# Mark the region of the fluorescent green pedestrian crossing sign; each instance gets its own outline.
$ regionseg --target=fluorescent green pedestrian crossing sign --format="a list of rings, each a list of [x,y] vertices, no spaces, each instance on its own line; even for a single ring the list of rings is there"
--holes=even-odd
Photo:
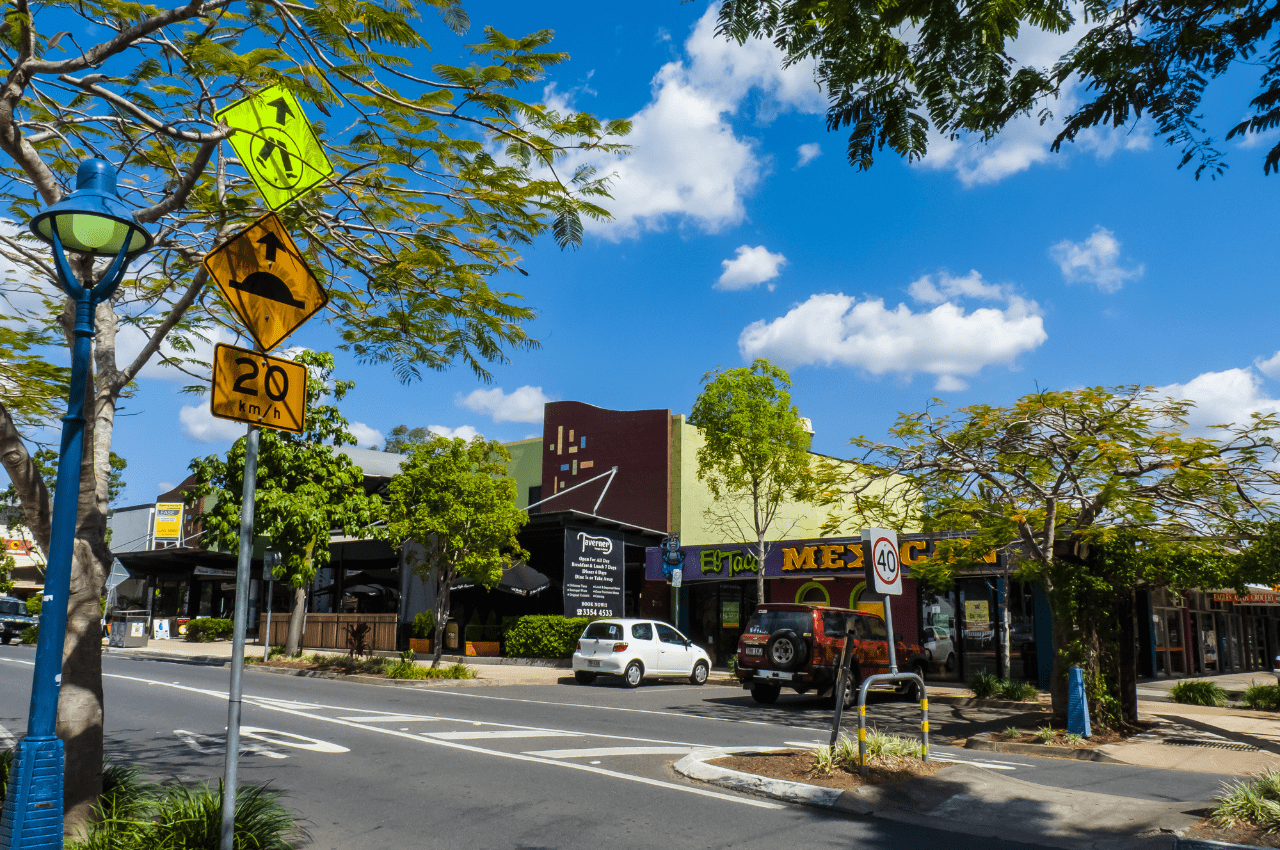
[[[335,172],[324,149],[293,94],[281,86],[274,86],[240,100],[217,112],[215,116],[235,130],[228,138],[240,161],[272,210],[279,210],[329,178]]]

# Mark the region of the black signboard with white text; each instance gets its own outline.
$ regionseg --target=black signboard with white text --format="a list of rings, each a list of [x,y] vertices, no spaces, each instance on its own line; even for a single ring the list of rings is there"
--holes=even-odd
[[[624,542],[622,538],[594,531],[568,527],[565,532],[564,611],[566,617],[623,617],[624,571]]]

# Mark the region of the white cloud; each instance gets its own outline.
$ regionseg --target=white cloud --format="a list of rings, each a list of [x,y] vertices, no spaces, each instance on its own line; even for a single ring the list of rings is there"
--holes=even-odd
[[[1052,259],[1057,262],[1065,279],[1070,282],[1084,281],[1096,284],[1103,292],[1114,292],[1119,290],[1126,281],[1140,278],[1145,268],[1142,264],[1126,268],[1120,264],[1121,245],[1112,232],[1098,225],[1091,235],[1082,242],[1062,241],[1052,245],[1049,252]]]
[[[226,328],[216,327],[206,332],[207,341],[190,336],[193,350],[189,352],[180,352],[174,349],[169,336],[161,344],[159,352],[152,356],[139,372],[140,378],[154,378],[189,383],[193,380],[192,375],[161,363],[161,355],[182,359],[195,359],[208,363],[212,363],[214,344],[219,343],[235,343],[235,338]],[[147,343],[147,335],[134,325],[122,325],[116,334],[117,362],[121,369],[131,364]],[[195,373],[209,375],[206,371],[188,364],[184,367]],[[291,357],[288,353],[277,355]]]
[[[880,298],[855,299],[842,293],[816,294],[773,321],[758,321],[744,329],[739,338],[739,348],[744,358],[767,357],[787,366],[812,364],[843,365],[876,375],[925,373],[936,376],[936,389],[953,392],[967,386],[959,376],[972,375],[989,365],[1012,365],[1019,354],[1035,349],[1047,339],[1038,305],[1004,288],[985,283],[975,271],[960,279],[943,273],[936,284],[928,276],[913,283],[911,289],[917,300],[938,305],[918,313],[903,303],[890,310]],[[968,311],[955,301],[937,303],[942,295],[1004,300],[1004,307],[984,307]]]
[[[171,491],[177,486],[174,482],[162,481],[157,486],[157,492],[164,493]]]
[[[1280,399],[1271,398],[1262,386],[1262,378],[1248,367],[1203,373],[1184,383],[1178,383],[1156,388],[1156,395],[1195,401],[1195,406],[1188,414],[1188,432],[1214,435],[1207,429],[1213,425],[1239,423],[1246,424],[1253,413],[1280,413]]]
[[[1270,358],[1265,360],[1258,358],[1254,364],[1258,370],[1268,377],[1273,378],[1280,378],[1280,350]]]
[[[360,422],[348,422],[348,428],[356,439],[358,447],[380,449],[384,444],[384,435],[379,431]]]
[[[770,163],[758,156],[754,141],[737,136],[730,120],[753,90],[761,95],[752,99],[757,121],[769,122],[779,113],[792,110],[821,115],[826,103],[813,78],[812,63],[802,63],[783,70],[780,53],[770,42],[754,39],[743,45],[715,36],[716,6],[712,5],[693,28],[680,59],[663,65],[651,80],[651,101],[632,117],[633,131],[624,141],[632,147],[626,158],[590,153],[571,156],[567,171],[583,163],[595,166],[601,174],[614,174],[608,207],[615,218],[606,222],[585,221],[586,229],[613,240],[667,227],[673,221],[688,221],[709,232],[743,220],[743,199],[763,177]],[[543,98],[564,110],[571,102],[551,87]]]
[[[819,143],[806,143],[801,145],[797,149],[798,159],[795,168],[801,168],[807,165],[823,154]]]
[[[448,439],[461,438],[465,440],[470,441],[478,436],[482,436],[475,427],[468,425],[463,425],[456,428],[450,428],[446,426],[438,425],[428,425],[426,430]]]
[[[210,411],[209,397],[206,393],[196,405],[181,407],[179,417],[184,432],[194,441],[207,443],[230,442],[246,434],[246,426],[242,423],[213,417]]]
[[[781,267],[788,262],[783,254],[769,252],[763,245],[754,247],[743,245],[736,249],[736,257],[722,261],[723,271],[714,288],[725,290],[740,290],[750,288],[779,276]]]
[[[552,400],[540,388],[526,385],[518,388],[507,395],[500,387],[489,390],[475,390],[457,402],[461,406],[474,411],[490,415],[495,422],[541,422],[543,418],[543,405]]]

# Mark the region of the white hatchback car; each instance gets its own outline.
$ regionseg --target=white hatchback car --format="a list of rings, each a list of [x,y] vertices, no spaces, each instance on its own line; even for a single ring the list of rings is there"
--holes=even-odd
[[[660,621],[633,619],[605,619],[590,623],[579,640],[572,658],[572,668],[579,683],[590,684],[600,675],[620,675],[624,687],[635,688],[646,678],[676,677],[687,678],[693,685],[703,685],[707,680],[710,668],[710,656],[673,627]]]

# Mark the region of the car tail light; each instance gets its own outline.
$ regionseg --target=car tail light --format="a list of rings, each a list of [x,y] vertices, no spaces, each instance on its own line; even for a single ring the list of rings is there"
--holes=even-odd
[[[580,639],[577,643],[577,648],[578,652],[582,652],[583,651],[583,647],[582,642]]]
[[[629,644],[625,642],[618,642],[613,645],[612,650],[614,652],[623,652],[628,648]]]

